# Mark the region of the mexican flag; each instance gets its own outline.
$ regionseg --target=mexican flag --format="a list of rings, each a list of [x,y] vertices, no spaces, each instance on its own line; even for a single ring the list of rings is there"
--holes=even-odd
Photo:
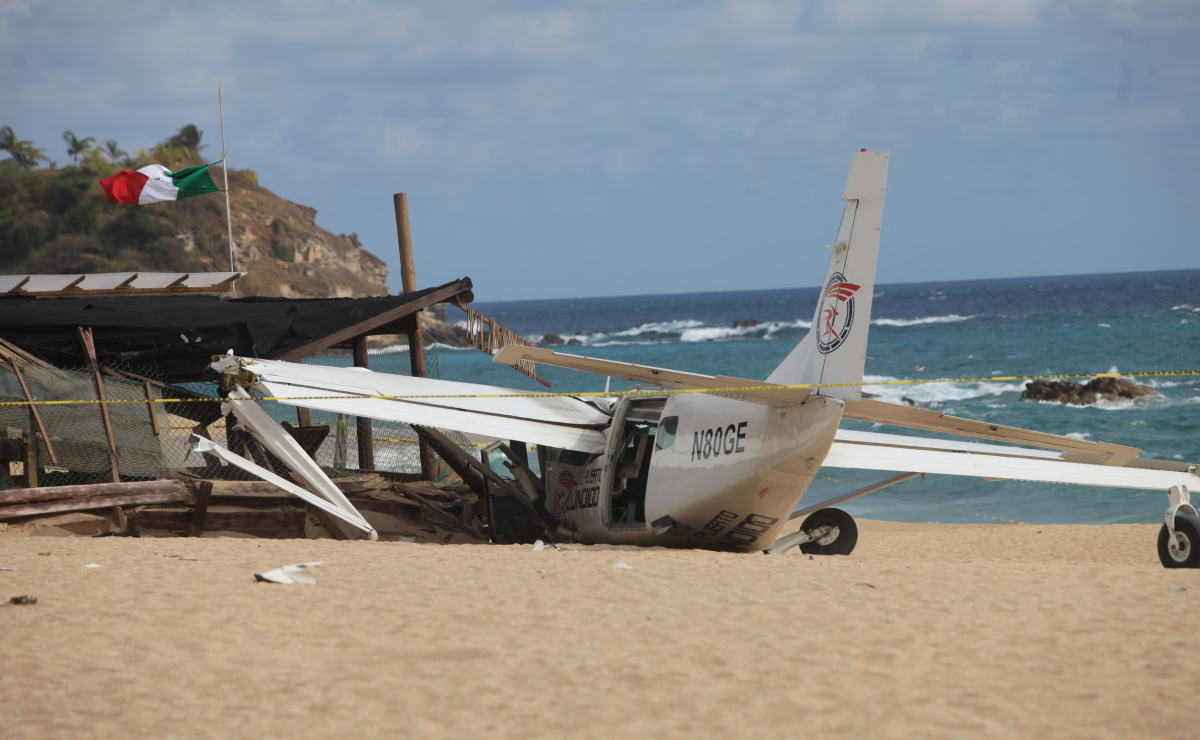
[[[129,204],[147,204],[165,201],[180,200],[202,194],[219,191],[215,178],[223,177],[221,162],[209,165],[199,165],[172,172],[157,164],[148,165],[136,171],[124,170],[101,181],[101,185],[107,198],[115,202]]]

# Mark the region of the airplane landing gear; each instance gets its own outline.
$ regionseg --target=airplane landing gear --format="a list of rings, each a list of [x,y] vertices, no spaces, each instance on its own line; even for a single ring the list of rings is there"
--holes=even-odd
[[[765,553],[773,555],[784,555],[790,549],[799,545],[801,551],[807,554],[838,555],[849,555],[853,550],[857,541],[857,528],[853,518],[847,513],[837,508],[824,508],[813,513],[805,519],[799,531],[781,538]]]
[[[1200,519],[1195,508],[1191,505],[1188,490],[1185,486],[1176,486],[1168,491],[1170,505],[1166,511],[1165,522],[1159,533],[1157,547],[1160,561],[1165,568],[1200,568]]]

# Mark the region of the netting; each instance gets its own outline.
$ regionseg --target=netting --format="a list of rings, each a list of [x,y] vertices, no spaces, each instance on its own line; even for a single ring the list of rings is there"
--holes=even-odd
[[[36,485],[45,486],[153,479],[184,474],[206,479],[255,480],[253,476],[212,456],[188,451],[187,441],[194,432],[227,446],[230,450],[286,476],[287,468],[248,433],[236,428],[233,421],[221,415],[219,386],[215,383],[190,383],[174,388],[166,386],[154,370],[113,365],[103,367],[100,375],[106,400],[147,402],[37,406],[41,426],[28,406],[0,406],[0,435],[21,448],[31,440],[36,450]],[[363,419],[362,428],[357,417],[320,411],[309,412],[308,424],[302,424],[303,410],[268,400],[263,407],[286,427],[330,477],[357,477],[369,472],[421,475],[418,437],[408,424]],[[66,370],[20,363],[20,372],[34,401],[99,399],[96,375],[89,370]],[[411,375],[407,345],[393,339],[369,350],[371,370]],[[25,392],[11,363],[0,365],[0,402],[26,402]],[[7,454],[7,475],[0,478],[0,488],[29,483],[26,455]],[[310,363],[346,367],[353,366],[350,350],[327,350],[305,360]],[[360,432],[370,429],[374,461],[359,461]],[[436,348],[426,350],[427,377],[441,377]],[[478,460],[479,452],[461,433],[441,430]],[[190,403],[149,403],[150,399],[172,398],[190,394]],[[106,407],[114,444],[110,445],[104,417]]]

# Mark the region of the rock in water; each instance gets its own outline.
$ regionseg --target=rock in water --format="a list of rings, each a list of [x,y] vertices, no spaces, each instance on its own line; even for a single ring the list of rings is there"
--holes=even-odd
[[[741,319],[733,321],[733,328],[752,328],[760,325],[760,321],[753,319]]]
[[[1094,379],[1086,383],[1062,381],[1033,381],[1028,384],[1021,396],[1020,400],[1056,402],[1075,405],[1089,405],[1102,400],[1114,401],[1122,399],[1130,399],[1158,394],[1151,388],[1118,378],[1105,377]]]
[[[565,343],[565,341],[560,335],[552,333],[546,333],[539,344],[546,345],[560,345]]]

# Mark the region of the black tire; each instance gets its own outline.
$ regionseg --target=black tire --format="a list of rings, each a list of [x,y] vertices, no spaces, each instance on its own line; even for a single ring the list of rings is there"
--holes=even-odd
[[[1169,534],[1165,523],[1160,531],[1157,547],[1160,561],[1165,568],[1200,568],[1200,519],[1195,516],[1186,514],[1176,514],[1174,525],[1177,539],[1182,547],[1173,554],[1169,548]]]
[[[826,508],[814,512],[805,519],[801,527],[803,531],[810,531],[821,526],[831,526],[839,528],[839,535],[835,541],[827,545],[822,546],[815,541],[806,543],[800,545],[801,552],[814,555],[849,555],[853,550],[856,544],[858,534],[855,522],[851,515],[839,509],[833,508]]]

